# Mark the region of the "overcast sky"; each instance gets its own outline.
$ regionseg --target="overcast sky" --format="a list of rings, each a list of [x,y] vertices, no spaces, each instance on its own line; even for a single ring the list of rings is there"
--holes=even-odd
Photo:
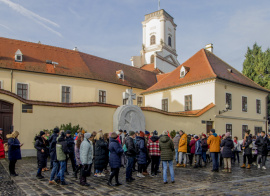
[[[77,46],[80,51],[130,65],[130,60],[131,56],[139,55],[142,43],[142,25],[141,23],[144,19],[144,15],[158,10],[158,0],[0,0],[0,36],[20,40],[35,42],[41,41],[41,43],[65,48],[72,49]],[[252,47],[255,42],[262,46],[264,50],[270,46],[270,0],[195,0],[161,0],[161,8],[166,10],[173,17],[177,25],[177,38],[176,36],[178,59],[180,63],[184,62],[207,44],[214,43],[214,53],[226,62],[241,71],[245,53],[248,46]]]

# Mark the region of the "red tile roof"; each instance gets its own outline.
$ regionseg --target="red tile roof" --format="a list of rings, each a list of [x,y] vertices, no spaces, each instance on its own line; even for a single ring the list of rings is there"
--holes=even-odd
[[[162,71],[157,68],[155,68],[154,63],[150,64],[146,64],[141,67],[141,69],[153,72],[157,74],[164,73]]]
[[[158,82],[170,74],[171,73],[166,73],[162,74],[158,74],[157,77],[156,75],[157,79]]]
[[[34,72],[66,76],[74,77],[97,80],[142,89],[147,89],[157,82],[155,73],[130,66],[112,61],[77,51],[57,47],[34,43],[16,40],[0,37],[0,68],[10,69]],[[23,55],[23,62],[15,62],[14,57],[15,53],[19,48]],[[116,73],[119,70],[123,70],[124,74],[124,80],[117,78]],[[52,64],[46,64],[46,60],[50,60],[58,63],[55,69]]]
[[[238,71],[223,61],[212,53],[204,49],[202,49],[193,56],[166,76],[166,77],[159,81],[154,85],[149,88],[142,93],[143,94],[159,91],[180,86],[211,79],[216,79],[216,78],[224,80],[246,86],[265,91],[270,93],[270,91],[262,87],[243,75]],[[180,78],[180,72],[182,65],[190,69],[188,73],[182,78]],[[232,73],[229,72],[228,69],[232,69]]]

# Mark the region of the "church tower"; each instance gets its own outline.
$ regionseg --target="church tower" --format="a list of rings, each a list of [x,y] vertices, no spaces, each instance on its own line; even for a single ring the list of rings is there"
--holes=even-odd
[[[133,56],[131,60],[132,62],[132,66],[139,67],[143,69],[145,65],[153,64],[153,68],[159,70],[164,73],[170,72],[174,70],[179,64],[177,59],[176,46],[176,29],[177,25],[174,22],[173,17],[168,14],[165,10],[162,9],[155,12],[145,15],[145,19],[142,23],[143,27],[143,43],[141,52],[141,56]]]

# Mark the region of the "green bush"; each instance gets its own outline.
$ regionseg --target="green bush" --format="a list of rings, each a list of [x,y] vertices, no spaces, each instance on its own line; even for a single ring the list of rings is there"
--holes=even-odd
[[[62,124],[59,129],[62,130],[66,130],[64,131],[70,130],[72,135],[73,135],[78,131],[76,130],[83,129],[79,124],[74,126],[73,127],[71,123],[67,124]]]

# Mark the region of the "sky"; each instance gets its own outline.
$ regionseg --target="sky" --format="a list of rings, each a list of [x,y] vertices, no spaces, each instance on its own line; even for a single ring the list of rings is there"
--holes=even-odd
[[[26,41],[35,42],[39,41],[43,44],[55,46],[70,49],[76,47],[82,52],[130,65],[131,56],[139,56],[142,44],[142,23],[145,14],[149,14],[158,10],[158,0],[45,0],[0,0],[0,37],[4,37]],[[252,47],[256,41],[264,50],[270,47],[270,0],[264,0],[257,1],[249,0],[160,0],[161,9],[165,9],[170,15],[174,17],[174,21],[177,25],[176,44],[179,62],[183,63],[206,45],[210,43],[214,44],[214,53],[219,57],[241,72],[247,47]]]

